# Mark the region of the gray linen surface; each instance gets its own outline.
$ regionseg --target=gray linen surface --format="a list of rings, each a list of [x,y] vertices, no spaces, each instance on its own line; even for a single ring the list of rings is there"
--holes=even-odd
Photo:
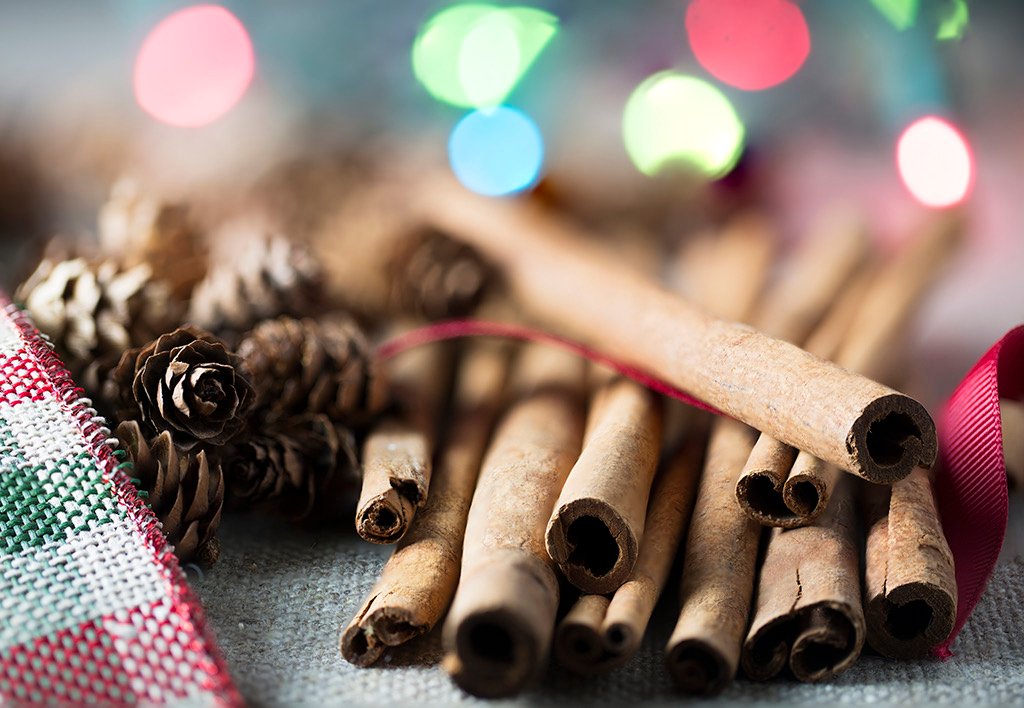
[[[436,631],[378,668],[358,669],[341,660],[337,647],[339,628],[351,617],[373,584],[390,548],[373,547],[344,530],[306,531],[256,517],[228,517],[222,527],[223,556],[217,565],[203,577],[192,576],[239,689],[250,703],[268,705],[432,702],[473,701],[455,686],[439,666],[440,650]],[[851,669],[830,684],[808,685],[785,680],[762,683],[737,680],[720,699],[721,704],[755,701],[834,703],[1024,702],[1024,565],[1017,532],[1013,531],[985,597],[954,647],[954,659],[895,662],[866,652]],[[655,616],[641,652],[629,665],[603,677],[579,679],[553,668],[536,686],[511,703],[678,702],[664,667],[662,652],[674,619],[666,601]]]

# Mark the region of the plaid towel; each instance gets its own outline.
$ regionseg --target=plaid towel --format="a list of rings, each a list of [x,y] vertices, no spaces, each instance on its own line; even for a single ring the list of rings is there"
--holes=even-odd
[[[25,316],[0,294],[0,702],[125,703],[139,702],[237,704],[241,701],[206,625],[201,608],[150,510],[144,505],[122,468],[126,466],[108,443],[109,433],[48,345]]]

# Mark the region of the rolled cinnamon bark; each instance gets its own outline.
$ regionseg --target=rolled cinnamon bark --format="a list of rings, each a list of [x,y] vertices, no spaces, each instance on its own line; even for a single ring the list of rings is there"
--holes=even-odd
[[[460,584],[444,627],[445,667],[459,686],[474,695],[491,697],[508,696],[520,691],[539,671],[549,653],[559,595],[555,568],[544,548],[544,528],[563,483],[580,450],[583,428],[584,365],[580,359],[563,351],[534,345],[525,347],[516,365],[513,386],[515,400],[499,424],[484,460],[467,521]]]
[[[892,658],[913,658],[925,656],[948,637],[956,617],[957,589],[952,555],[943,533],[927,471],[920,469],[889,488],[872,486],[865,490],[867,531],[864,599],[868,642],[879,653]]]
[[[452,351],[449,346],[428,345],[405,353],[391,363],[389,374],[396,411],[384,417],[367,436],[363,448],[363,482],[356,512],[356,530],[363,539],[379,544],[395,543],[404,536],[418,508],[426,502],[432,467],[432,453],[439,415],[445,403],[451,377]]]
[[[735,420],[716,420],[709,444],[685,547],[679,619],[666,647],[668,669],[677,687],[691,695],[711,695],[720,692],[735,674],[752,595],[760,526],[739,509],[732,494],[736,476],[752,449],[756,432]]]
[[[1007,399],[1001,399],[1000,403],[1004,456],[1010,489],[1024,489],[1024,402]]]
[[[796,678],[809,682],[826,680],[848,668],[859,655],[866,635],[860,585],[859,546],[852,494],[853,479],[843,476],[833,493],[832,503],[813,524],[793,529],[773,529],[760,571],[753,616],[742,653],[742,665],[747,676],[755,680],[765,680],[778,674],[788,665]]]
[[[582,451],[562,489],[546,529],[545,542],[548,553],[571,583],[588,594],[605,594],[613,591],[628,578],[637,560],[640,540],[644,533],[647,504],[660,450],[662,430],[662,402],[657,395],[633,381],[616,377],[599,389],[592,404]]]
[[[920,402],[745,326],[716,318],[644,277],[617,267],[614,256],[589,243],[586,237],[529,204],[489,199],[471,194],[447,176],[431,175],[421,186],[414,203],[428,223],[475,248],[500,270],[519,303],[567,334],[581,338],[617,358],[633,362],[726,413],[781,440],[873,481],[890,483],[906,476],[917,465],[931,466],[936,453],[933,421]]]
[[[367,599],[343,632],[340,646],[343,657],[355,665],[368,666],[379,658],[385,647],[400,645],[431,630],[449,605],[458,582],[466,520],[481,461],[499,406],[508,368],[509,348],[483,340],[471,344],[461,358],[453,402],[450,426],[432,478],[429,497],[408,534],[401,540]]]
[[[583,594],[574,604],[568,613],[559,624],[555,635],[554,652],[559,663],[566,668],[578,674],[588,674],[597,673],[606,669],[609,657],[603,639],[601,628],[609,603],[609,598],[603,595]]]

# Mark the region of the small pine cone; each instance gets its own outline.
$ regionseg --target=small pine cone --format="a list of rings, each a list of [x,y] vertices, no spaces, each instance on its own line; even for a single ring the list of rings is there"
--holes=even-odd
[[[109,378],[105,395],[119,402],[118,417],[123,420],[137,420],[146,432],[154,434],[167,431],[179,449],[188,450],[200,444],[216,446],[227,443],[240,433],[246,425],[254,397],[251,381],[238,356],[227,350],[223,343],[208,333],[190,325],[161,336],[144,347],[125,352]]]
[[[219,525],[225,496],[225,485],[221,466],[209,459],[205,451],[193,453],[178,450],[173,443],[170,433],[165,431],[148,441],[137,422],[127,420],[118,426],[116,435],[134,463],[135,476],[140,480],[140,488],[147,493],[150,506],[162,524],[164,533],[182,562],[194,561],[206,566],[212,565],[219,557],[219,544],[215,536]]]
[[[130,179],[123,178],[114,184],[109,198],[100,210],[99,219],[100,246],[107,255],[127,265],[146,263],[167,283],[173,297],[183,301],[187,299],[193,288],[205,274],[207,259],[202,234],[189,217],[187,208],[181,204],[165,203],[144,193],[136,182]]]
[[[318,304],[321,298],[322,278],[320,267],[307,248],[280,235],[267,233],[254,226],[233,225],[218,237],[224,255],[212,265],[206,276],[193,290],[188,320],[223,336],[244,331],[260,320],[284,314],[304,315],[310,313]]]
[[[105,358],[115,358],[130,347],[138,346],[176,325],[180,316],[180,307],[170,298],[166,285],[153,277],[151,268],[145,264],[125,269],[112,261],[91,261],[81,258],[58,261],[44,259],[33,274],[17,290],[16,299],[24,304],[41,331],[48,335],[72,372],[77,375],[88,363]]]
[[[392,299],[398,312],[425,317],[430,320],[464,316],[473,311],[485,296],[487,286],[493,282],[494,271],[472,248],[435,231],[425,231],[417,237],[410,238],[392,264]]]
[[[383,407],[384,387],[376,372],[372,351],[366,337],[357,323],[347,316],[337,314],[318,320],[283,317],[262,322],[244,336],[237,350],[256,386],[256,411],[264,425],[305,413],[323,413],[336,422],[357,426]]]
[[[324,415],[314,414],[296,417],[279,423],[233,446],[229,454],[224,456],[229,504],[234,508],[256,509],[293,521],[307,520],[318,505],[333,505],[356,487],[359,470],[354,437],[347,429],[332,422]]]

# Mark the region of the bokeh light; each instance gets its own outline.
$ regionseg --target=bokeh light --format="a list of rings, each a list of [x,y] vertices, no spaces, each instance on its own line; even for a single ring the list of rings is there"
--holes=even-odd
[[[134,88],[136,99],[141,108],[157,120],[174,126],[195,127],[206,125],[220,118],[238,103],[252,82],[254,68],[254,52],[248,33],[240,21],[225,8],[213,5],[196,5],[173,13],[160,22],[145,39],[139,52],[134,69]]]
[[[971,150],[965,138],[952,124],[938,117],[928,116],[915,121],[900,136],[897,146],[897,165],[904,184],[914,197],[924,205],[937,208],[949,207],[961,203],[969,194],[974,182],[974,165]]]
[[[455,106],[482,108],[498,106],[510,95],[540,53],[558,32],[558,20],[554,15],[535,8],[525,7],[496,7],[484,4],[465,4],[448,8],[436,14],[423,25],[413,45],[412,58],[413,71],[417,79],[435,99]]]
[[[870,0],[876,9],[887,19],[894,28],[901,31],[908,29],[915,24],[918,13],[918,0]]]
[[[623,119],[623,133],[626,150],[636,167],[646,175],[654,175],[668,168],[681,166],[691,168],[707,178],[718,178],[729,172],[736,163],[743,150],[745,128],[729,100],[722,92],[706,81],[666,70],[651,76],[636,88],[626,104]]]
[[[450,165],[458,180],[470,190],[488,196],[500,196],[524,190],[536,183],[543,163],[544,146],[541,134],[535,123],[526,114],[516,109],[504,106],[493,108],[475,110],[464,117],[453,129],[448,145]]]
[[[969,10],[966,0],[954,0],[947,7],[944,15],[941,20],[936,33],[936,38],[941,41],[961,39],[969,24]]]
[[[810,33],[804,15],[798,6],[788,0],[693,0],[687,8],[686,27],[691,47],[699,63],[716,78],[734,87],[750,91],[766,89],[784,82],[796,73],[808,57],[811,47]]]

